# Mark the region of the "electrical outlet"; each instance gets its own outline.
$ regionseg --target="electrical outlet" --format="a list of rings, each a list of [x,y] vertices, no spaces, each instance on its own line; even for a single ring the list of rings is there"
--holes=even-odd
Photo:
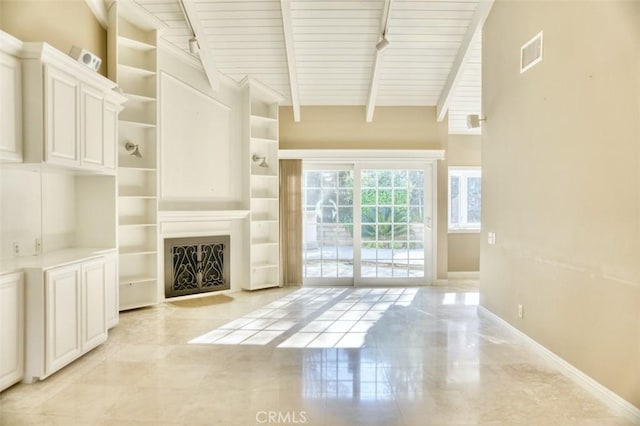
[[[19,242],[13,242],[13,255],[15,256],[19,256],[20,252],[20,246]]]
[[[35,243],[35,253],[38,254],[41,252],[41,240],[40,238],[36,238]]]
[[[521,320],[522,319],[524,314],[523,310],[523,306],[524,305],[520,304],[518,306],[518,316]]]

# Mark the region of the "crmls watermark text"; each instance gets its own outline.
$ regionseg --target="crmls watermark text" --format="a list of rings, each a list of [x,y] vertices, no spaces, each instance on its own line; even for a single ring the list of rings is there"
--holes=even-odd
[[[258,411],[255,416],[257,423],[264,424],[303,424],[308,421],[307,417],[307,413],[304,411]]]

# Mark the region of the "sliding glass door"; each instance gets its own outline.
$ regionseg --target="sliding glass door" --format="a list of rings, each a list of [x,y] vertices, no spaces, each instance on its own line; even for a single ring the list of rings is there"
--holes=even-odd
[[[361,164],[333,166],[306,164],[304,172],[304,285],[418,285],[430,282],[433,268],[431,219],[434,193],[432,186],[431,165],[423,165],[414,168],[386,166],[382,168]]]

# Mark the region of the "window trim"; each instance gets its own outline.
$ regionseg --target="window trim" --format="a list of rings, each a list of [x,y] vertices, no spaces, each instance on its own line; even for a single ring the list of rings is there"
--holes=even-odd
[[[447,203],[448,209],[447,213],[448,233],[481,233],[481,223],[477,225],[456,226],[452,226],[451,219],[451,178],[454,176],[461,178],[460,183],[460,193],[467,194],[467,182],[468,178],[473,178],[477,177],[482,178],[481,167],[477,166],[450,166],[448,169],[448,177],[447,182],[448,192]],[[466,201],[467,197],[461,197],[462,203],[460,211],[462,212],[466,212]],[[461,216],[460,221],[466,223]]]

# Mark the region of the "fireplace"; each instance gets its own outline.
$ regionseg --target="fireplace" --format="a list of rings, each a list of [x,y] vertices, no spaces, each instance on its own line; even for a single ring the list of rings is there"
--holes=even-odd
[[[229,257],[230,235],[223,236],[194,237],[184,238],[168,238],[164,240],[165,252],[165,297],[168,298],[230,289],[229,268]]]

